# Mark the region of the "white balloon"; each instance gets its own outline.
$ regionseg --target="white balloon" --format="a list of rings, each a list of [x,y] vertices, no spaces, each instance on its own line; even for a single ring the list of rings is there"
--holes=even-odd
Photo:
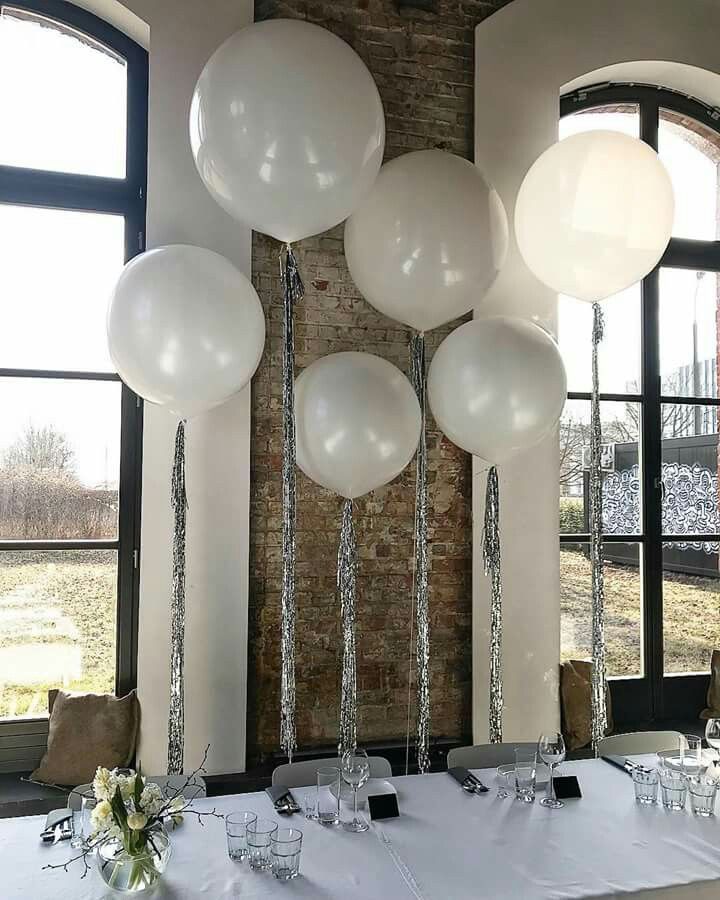
[[[315,482],[347,498],[358,497],[390,481],[406,467],[416,450],[420,434],[421,418],[418,400],[410,382],[395,366],[378,356],[361,352],[339,352],[317,359],[301,373],[295,384],[295,405],[297,464]]]
[[[277,19],[253,23],[237,31],[216,50],[201,73],[195,89],[190,112],[190,142],[198,171],[212,196],[229,214],[258,230],[288,243],[325,231],[346,219],[372,186],[382,162],[385,137],[384,113],[378,90],[366,66],[349,45],[323,28],[298,20]]]
[[[516,200],[515,228],[520,251],[528,267],[542,282],[558,292],[589,302],[598,301],[623,290],[645,277],[659,261],[671,236],[674,212],[674,195],[669,175],[653,149],[638,139],[614,131],[590,131],[571,136],[553,145],[538,158],[526,175]]]
[[[246,276],[224,257],[207,249],[185,245],[170,245],[151,250],[137,256],[124,267],[114,289],[108,310],[107,327],[110,354],[123,381],[144,399],[165,406],[182,418],[188,418],[222,403],[249,383],[261,359],[265,337],[265,322],[262,308],[254,288]]]
[[[518,451],[531,447],[543,439],[558,422],[566,400],[567,386],[565,368],[558,348],[551,335],[533,323],[523,319],[499,316],[476,319],[457,328],[441,343],[434,356],[428,373],[428,398],[430,407],[438,425],[448,438],[461,448],[494,464],[500,463]]]
[[[465,314],[479,302],[496,277],[505,260],[508,243],[508,221],[501,199],[473,163],[437,149],[404,154],[384,165],[370,193],[347,221],[345,229],[345,252],[350,273],[363,296],[379,311],[420,331],[429,330]]]

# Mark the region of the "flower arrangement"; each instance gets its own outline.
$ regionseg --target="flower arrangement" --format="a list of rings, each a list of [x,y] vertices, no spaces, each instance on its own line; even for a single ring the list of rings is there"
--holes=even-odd
[[[215,811],[201,812],[191,809],[191,802],[183,793],[193,782],[196,775],[204,770],[208,747],[201,765],[176,786],[164,793],[159,785],[146,779],[139,770],[109,770],[103,767],[97,769],[92,785],[92,793],[85,796],[97,801],[91,813],[91,831],[79,853],[62,864],[43,866],[50,869],[61,868],[66,871],[73,862],[82,860],[85,868],[82,877],[86,876],[90,868],[89,860],[96,852],[101,875],[110,887],[130,892],[143,890],[156,882],[164,870],[170,852],[167,829],[179,826],[187,813],[195,814],[201,822],[203,817],[220,815]]]

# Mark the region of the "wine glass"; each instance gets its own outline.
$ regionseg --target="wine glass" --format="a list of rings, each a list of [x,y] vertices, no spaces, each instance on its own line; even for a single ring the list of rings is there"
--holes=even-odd
[[[714,763],[716,767],[720,759],[720,718],[710,718],[707,722],[705,732],[705,737],[708,745],[718,752],[718,758]]]
[[[348,831],[355,832],[363,832],[368,829],[369,825],[358,817],[357,802],[357,792],[369,779],[370,770],[368,757],[366,751],[357,749],[346,751],[342,758],[341,772],[343,779],[353,790],[354,810],[353,821],[343,823],[343,828]]]
[[[556,798],[554,788],[554,768],[565,759],[566,751],[565,743],[562,734],[554,732],[541,735],[538,744],[538,755],[548,766],[550,770],[550,777],[547,796],[540,801],[541,805],[551,809],[558,809],[564,806],[563,802]]]

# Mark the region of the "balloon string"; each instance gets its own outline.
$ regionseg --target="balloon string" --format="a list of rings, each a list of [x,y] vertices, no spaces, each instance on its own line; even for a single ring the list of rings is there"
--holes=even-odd
[[[187,497],[185,475],[185,420],[181,420],[177,427],[175,441],[174,461],[171,480],[171,504],[174,516],[171,615],[171,639],[170,694],[168,725],[168,753],[167,772],[170,776],[182,774],[184,762],[184,659],[186,528]]]
[[[590,547],[592,578],[592,659],[591,682],[591,736],[593,753],[598,756],[599,745],[607,729],[605,641],[604,632],[604,579],[602,501],[602,429],[599,393],[599,372],[598,357],[599,345],[603,338],[604,326],[603,314],[599,303],[594,303],[593,308],[592,352],[591,434],[590,457]]]
[[[338,752],[341,757],[348,751],[356,749],[357,743],[357,688],[356,665],[356,591],[357,549],[353,518],[353,500],[344,499],[337,565],[337,587],[340,600],[343,644],[340,714]]]
[[[502,742],[503,708],[502,639],[502,589],[501,566],[500,517],[500,496],[497,468],[493,465],[488,471],[486,489],[485,512],[483,539],[483,553],[484,573],[491,578],[490,675],[489,716],[489,739],[491,743]]]
[[[283,355],[282,359],[283,417],[282,510],[283,519],[282,540],[283,562],[281,601],[281,634],[280,745],[290,762],[297,745],[295,716],[296,700],[295,665],[296,595],[295,565],[296,559],[296,441],[294,411],[294,306],[304,296],[304,289],[292,248],[288,243],[280,255],[280,272],[283,285]]]
[[[416,742],[418,769],[422,775],[430,769],[429,745],[431,728],[429,655],[430,649],[429,626],[429,564],[428,541],[427,465],[426,414],[426,377],[424,332],[413,334],[410,345],[411,379],[418,398],[421,412],[421,430],[416,456],[416,475],[413,597],[411,610],[410,647],[410,658],[408,682],[408,717],[406,747],[406,774],[409,767],[409,732],[412,671],[412,651],[413,621],[416,637],[415,646],[417,687]]]

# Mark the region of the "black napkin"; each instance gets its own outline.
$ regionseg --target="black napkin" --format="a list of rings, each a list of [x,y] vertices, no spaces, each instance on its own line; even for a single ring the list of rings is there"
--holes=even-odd
[[[616,755],[601,756],[604,761],[628,774],[632,774],[632,766],[624,757]]]
[[[460,766],[456,766],[448,769],[447,771],[449,775],[461,785],[467,782],[471,782],[479,791],[484,792],[488,790],[467,768]]]
[[[270,798],[276,810],[280,807],[286,806],[288,799],[293,807],[287,811],[292,812],[298,812],[300,808],[291,792],[287,787],[280,785],[275,785],[265,789],[267,794]]]

